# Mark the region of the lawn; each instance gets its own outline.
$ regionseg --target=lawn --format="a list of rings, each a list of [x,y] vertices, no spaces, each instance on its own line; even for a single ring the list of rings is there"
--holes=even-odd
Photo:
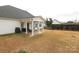
[[[45,30],[44,33],[31,37],[28,37],[30,36],[23,33],[19,34],[15,34],[7,35],[0,36],[0,52],[19,52],[21,50],[25,50],[27,52],[33,52],[31,53],[36,52],[36,53],[39,52],[52,52],[50,53],[55,52],[79,52],[79,32],[77,31],[71,31],[57,30]]]

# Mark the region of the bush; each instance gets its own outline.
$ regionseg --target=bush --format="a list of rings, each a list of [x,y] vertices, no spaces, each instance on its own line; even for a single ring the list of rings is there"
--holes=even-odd
[[[27,53],[27,51],[23,50],[21,50],[17,53]]]
[[[52,26],[52,22],[48,21],[46,21],[46,23],[47,27],[51,27]]]
[[[21,31],[19,27],[16,27],[15,29],[15,33],[21,33]]]

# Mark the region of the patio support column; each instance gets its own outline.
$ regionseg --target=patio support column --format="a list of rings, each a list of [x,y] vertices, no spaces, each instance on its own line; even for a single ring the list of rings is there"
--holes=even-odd
[[[26,24],[26,35],[28,33],[27,30],[27,21]]]
[[[44,31],[44,22],[43,20],[42,27],[43,33]]]
[[[40,22],[38,20],[38,33],[40,33]]]
[[[34,36],[34,21],[32,19],[32,31],[31,36]]]

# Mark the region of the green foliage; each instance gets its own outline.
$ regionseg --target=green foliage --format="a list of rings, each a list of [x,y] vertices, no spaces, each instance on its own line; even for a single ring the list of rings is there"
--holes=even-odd
[[[50,21],[46,21],[47,28],[48,27],[50,27],[52,25]]]
[[[51,18],[49,18],[49,22],[47,18],[46,23],[47,27],[51,27],[52,26],[52,22],[53,22]]]
[[[28,52],[24,50],[21,50],[17,53],[28,53]]]

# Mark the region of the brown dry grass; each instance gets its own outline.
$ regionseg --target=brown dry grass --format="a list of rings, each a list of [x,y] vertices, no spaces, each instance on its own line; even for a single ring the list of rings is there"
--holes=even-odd
[[[29,36],[23,33],[19,34],[15,34],[9,35],[0,36],[0,52],[18,52],[20,50],[26,50],[28,52],[79,52],[79,32],[77,31],[68,31],[54,30],[45,30],[45,32],[41,34],[37,35],[33,37],[29,37]]]

